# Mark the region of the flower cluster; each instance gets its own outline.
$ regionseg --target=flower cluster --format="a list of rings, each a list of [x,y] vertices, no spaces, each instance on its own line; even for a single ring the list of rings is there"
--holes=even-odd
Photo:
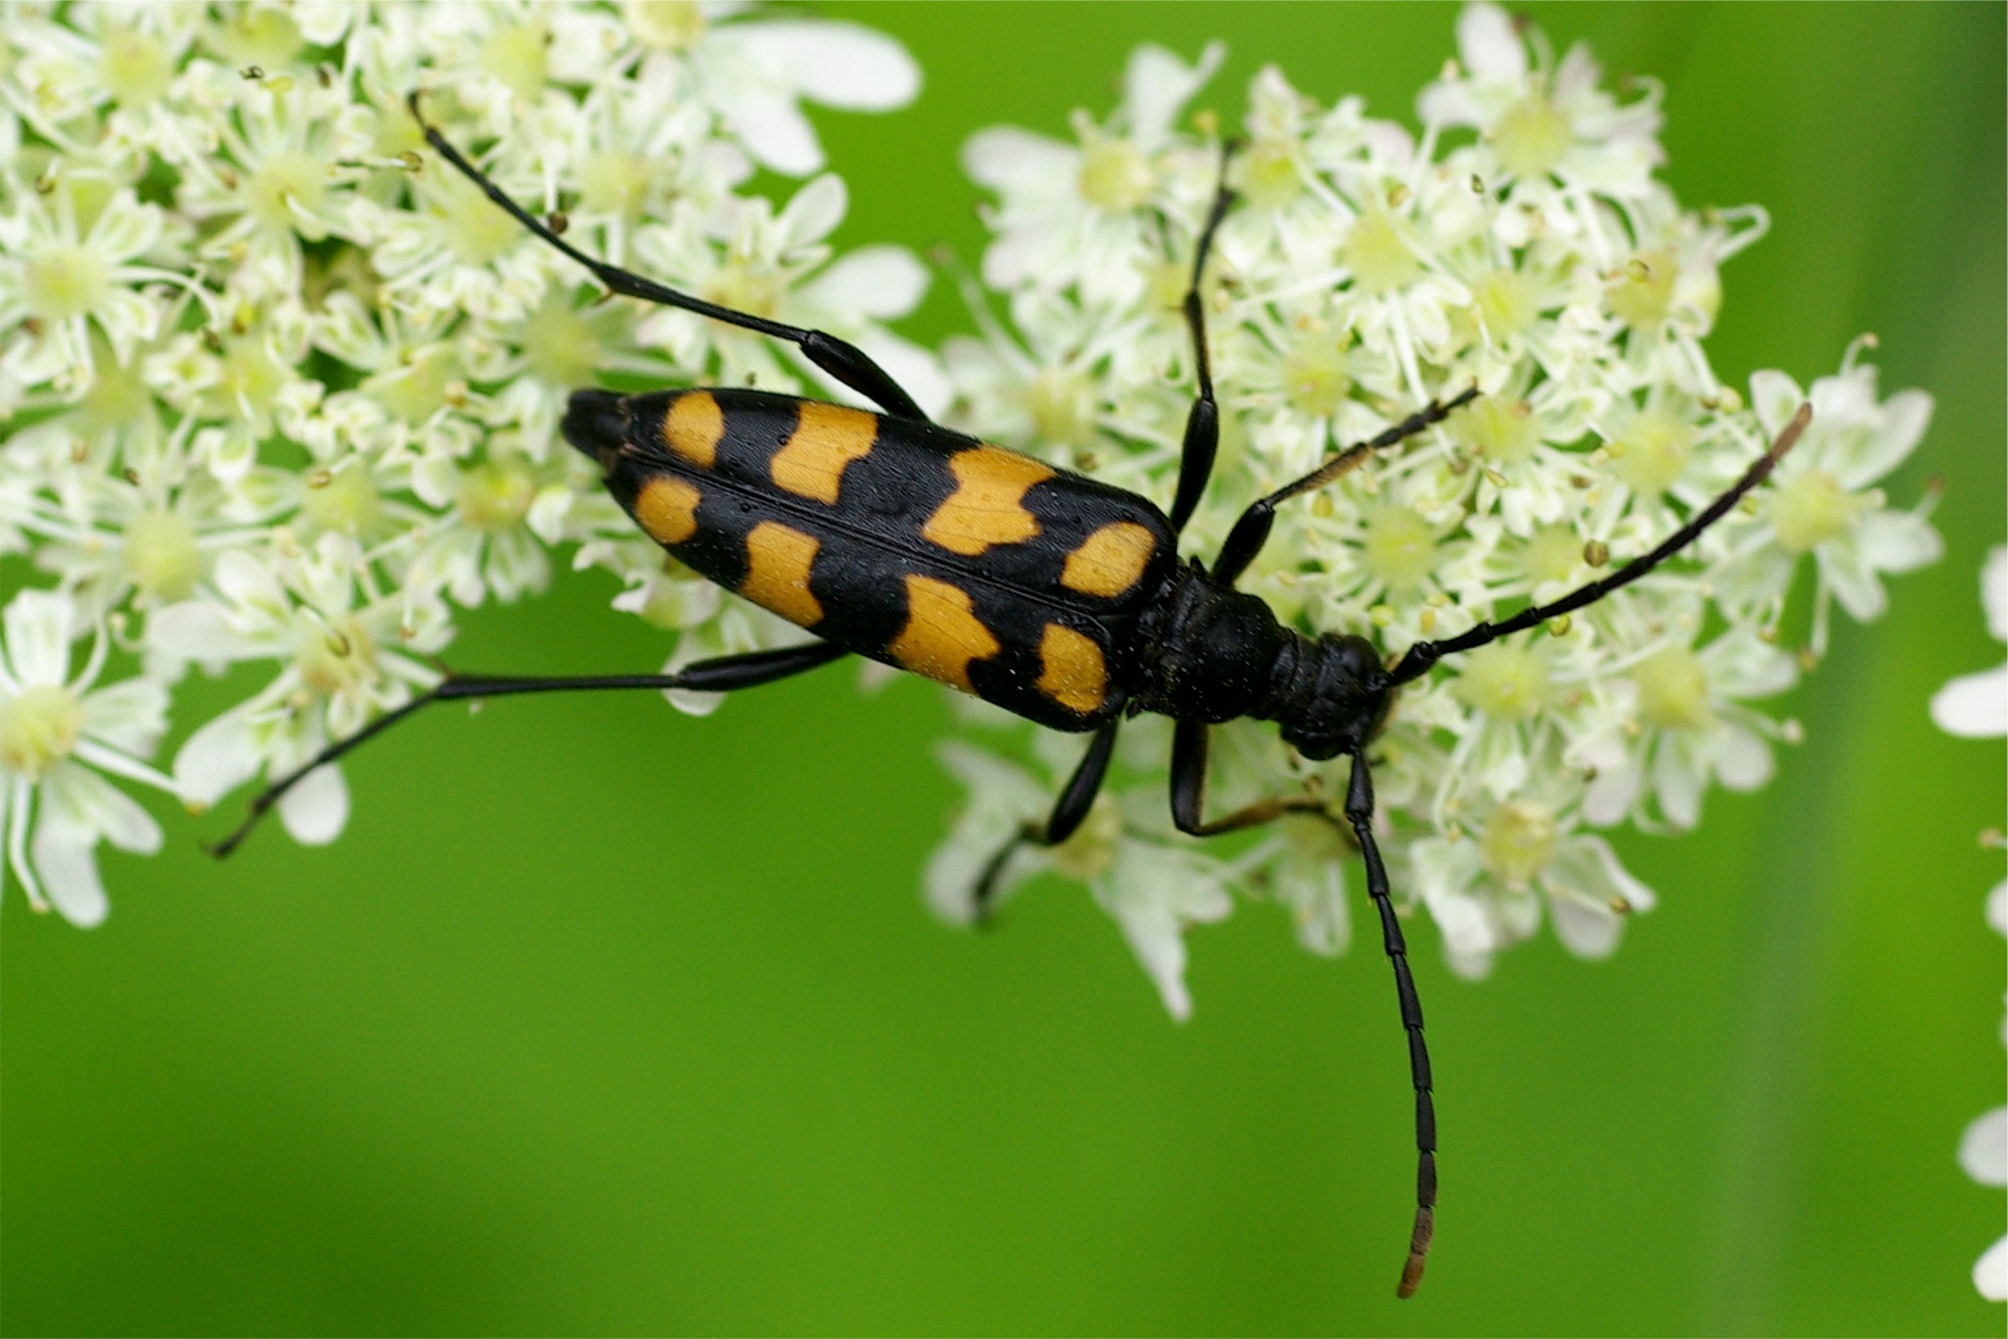
[[[1968,739],[2008,736],[2008,664],[1990,670],[1960,676],[1947,683],[1933,698],[1929,707],[1935,724],[1950,734]],[[2008,1184],[2008,1107],[1996,1107],[1969,1123],[1958,1150],[1961,1166],[1980,1184],[1998,1187]],[[1990,633],[1998,640],[2008,641],[2008,546],[1991,550],[1981,576],[1982,601]],[[1991,1301],[2008,1301],[2008,1237],[2001,1238],[1979,1257],[1971,1274],[1980,1294]],[[2008,880],[1992,888],[1985,901],[1985,920],[1995,932],[2008,936]],[[1998,829],[1983,838],[1997,847],[2002,841]],[[2004,1025],[2003,1041],[2008,1043],[2008,1025]]]
[[[964,427],[1169,502],[1196,371],[1179,305],[1220,174],[1236,194],[1200,288],[1223,421],[1223,451],[1186,547],[1209,557],[1245,505],[1428,404],[1476,385],[1483,395],[1440,426],[1279,513],[1274,537],[1242,583],[1300,629],[1368,634],[1388,656],[1567,592],[1651,547],[1727,487],[1808,399],[1813,425],[1767,486],[1661,573],[1541,630],[1454,659],[1406,691],[1371,755],[1394,889],[1426,908],[1457,968],[1473,975],[1548,919],[1571,952],[1601,957],[1654,893],[1622,867],[1600,828],[1689,829],[1712,786],[1761,787],[1799,727],[1761,708],[1820,658],[1832,604],[1863,620],[1884,607],[1883,577],[1935,560],[1940,544],[1919,510],[1891,510],[1877,484],[1918,445],[1933,405],[1922,391],[1879,397],[1866,336],[1806,391],[1777,371],[1755,375],[1746,395],[1717,379],[1702,348],[1722,301],[1719,266],[1765,231],[1760,209],[1686,211],[1658,178],[1660,97],[1652,84],[1615,97],[1583,48],[1560,58],[1495,6],[1473,4],[1458,22],[1459,55],[1419,97],[1420,134],[1368,115],[1358,98],[1323,107],[1268,68],[1254,79],[1237,152],[1210,113],[1179,120],[1222,54],[1211,48],[1193,66],[1156,47],[1134,54],[1120,105],[1105,120],[1077,113],[1072,143],[1001,127],[967,144],[966,169],[993,194],[981,282],[1001,298],[1001,317],[969,283],[982,333],[943,350]],[[1132,942],[1174,1015],[1185,1015],[1183,928],[1229,914],[1235,893],[1282,902],[1310,950],[1337,953],[1349,943],[1344,847],[1330,825],[1299,815],[1242,844],[1193,844],[1172,832],[1165,801],[1166,732],[1141,720],[1128,727],[1115,779],[1077,835],[1053,851],[1023,850],[1004,871],[1007,888],[1046,868],[1086,881]],[[945,760],[969,789],[968,805],[928,875],[932,902],[949,917],[969,917],[972,873],[1020,825],[1038,822],[1079,754],[1079,741],[1016,738],[1010,722],[978,708]],[[1308,763],[1253,721],[1216,728],[1209,791],[1214,813],[1281,793],[1335,803],[1350,765]],[[1814,567],[1811,617],[1787,627],[1787,599],[1803,558]]]
[[[942,384],[933,359],[883,328],[919,301],[927,275],[910,252],[883,246],[836,257],[826,240],[847,206],[800,103],[887,110],[913,98],[920,73],[900,45],[856,25],[711,4],[634,2],[618,8],[531,4],[13,5],[0,40],[0,552],[10,593],[0,629],[0,882],[84,925],[106,914],[95,847],[153,851],[162,834],[120,783],[167,790],[194,808],[291,767],[434,683],[459,610],[543,590],[554,559],[612,570],[626,589],[616,604],[680,635],[683,659],[791,634],[668,564],[599,490],[593,466],[552,442],[567,392],[609,374],[660,384],[718,381],[822,395],[831,389],[769,343],[696,318],[604,304],[579,269],[537,242],[427,153],[405,97],[422,90],[429,115],[518,197],[564,213],[579,245],[678,280],[711,299],[851,337],[939,404]],[[149,763],[187,675],[242,663],[256,691],[191,733],[165,774]],[[341,773],[331,766],[286,796],[279,817],[299,841],[330,841],[347,817]],[[805,180],[783,207],[741,192],[758,167]]]
[[[1114,114],[1075,117],[1073,143],[998,127],[966,149],[996,236],[966,287],[979,333],[930,354],[886,330],[920,299],[926,271],[896,246],[835,256],[826,239],[846,208],[801,103],[884,109],[911,98],[919,75],[898,45],[847,22],[639,0],[625,5],[15,6],[0,45],[0,551],[11,589],[0,656],[0,771],[10,877],[81,922],[104,913],[92,853],[100,839],[144,851],[159,835],[114,781],[168,789],[196,807],[295,764],[430,686],[461,609],[536,593],[557,561],[615,573],[619,607],[677,635],[672,664],[800,636],[665,560],[600,491],[591,463],[553,445],[566,392],[583,384],[737,384],[844,397],[771,342],[679,312],[613,303],[428,154],[402,99],[423,89],[430,118],[530,209],[560,213],[577,245],[718,302],[855,340],[951,425],[1168,502],[1195,369],[1179,306],[1222,164],[1221,126],[1184,113],[1221,59],[1138,50]],[[1390,654],[1572,588],[1654,543],[1734,479],[1805,398],[1817,417],[1772,484],[1661,575],[1543,630],[1453,661],[1407,692],[1373,754],[1385,844],[1399,888],[1439,925],[1453,963],[1475,972],[1549,916],[1571,950],[1600,955],[1654,894],[1622,868],[1598,829],[1692,827],[1711,785],[1761,786],[1795,727],[1758,707],[1819,657],[1831,604],[1860,619],[1880,612],[1883,577],[1937,556],[1921,511],[1891,510],[1877,485],[1921,439],[1931,406],[1920,391],[1881,398],[1861,343],[1808,391],[1766,372],[1743,394],[1717,380],[1701,346],[1720,305],[1719,265],[1763,233],[1761,210],[1684,211],[1657,178],[1659,94],[1614,97],[1583,50],[1561,58],[1482,3],[1459,21],[1460,59],[1420,96],[1421,137],[1349,100],[1325,108],[1263,71],[1228,176],[1236,194],[1202,287],[1224,432],[1213,488],[1187,530],[1194,553],[1214,554],[1241,505],[1429,402],[1476,384],[1484,394],[1440,428],[1285,509],[1245,585],[1299,628],[1369,634]],[[1348,945],[1347,851],[1329,824],[1294,816],[1244,842],[1201,846],[1172,834],[1164,794],[1165,722],[1127,725],[1112,784],[1071,842],[1014,858],[1005,891],[1045,868],[1084,880],[1119,924],[1176,1015],[1186,1012],[1183,930],[1253,895],[1286,904],[1307,948],[1333,954]],[[966,918],[977,873],[1010,834],[1044,816],[1082,741],[1025,731],[965,698],[971,733],[943,750],[971,798],[926,875],[935,906]],[[1212,804],[1343,793],[1344,778],[1245,722],[1215,732]],[[189,734],[165,775],[149,763],[180,685],[233,663],[260,667],[254,692]],[[347,813],[338,769],[288,794],[280,818],[303,841],[334,837]],[[1787,599],[1804,556],[1816,573],[1804,649],[1788,650]],[[742,192],[757,168],[806,180],[781,207]]]

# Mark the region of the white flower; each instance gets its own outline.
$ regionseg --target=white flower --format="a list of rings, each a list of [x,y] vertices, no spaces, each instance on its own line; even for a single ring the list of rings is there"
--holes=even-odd
[[[437,678],[421,657],[451,641],[455,607],[539,592],[555,562],[609,567],[628,589],[615,603],[678,635],[677,655],[776,641],[779,621],[665,564],[556,432],[568,393],[615,377],[650,386],[759,379],[779,390],[814,389],[787,351],[711,321],[665,322],[629,299],[605,304],[578,265],[539,243],[431,151],[402,99],[418,89],[444,131],[538,214],[561,214],[579,246],[692,291],[844,335],[872,352],[931,409],[949,398],[932,356],[886,330],[921,299],[926,272],[904,248],[829,246],[846,197],[834,175],[807,183],[783,209],[742,195],[757,164],[806,175],[823,163],[803,103],[882,111],[913,99],[920,73],[899,44],[853,23],[780,16],[742,3],[584,7],[501,0],[492,5],[28,5],[0,26],[0,415],[12,431],[0,456],[0,551],[60,581],[72,633],[98,625],[98,653],[137,652],[145,674],[118,689],[161,710],[190,665],[263,664],[263,688],[198,727],[176,759],[185,796],[199,806],[260,775],[275,776],[396,707]],[[93,713],[41,781],[8,780],[9,859],[31,892],[84,916],[91,830],[62,802],[100,770],[95,660],[77,684],[56,684]],[[309,776],[279,807],[296,837],[329,840],[347,813],[338,770]],[[71,717],[38,687],[12,719],[29,740],[68,740]],[[128,846],[159,835],[105,810],[99,828]]]
[[[121,470],[112,474],[93,461],[83,467],[46,467],[46,492],[26,500],[19,521],[38,541],[36,564],[60,576],[64,586],[93,610],[110,611],[128,602],[138,611],[190,597],[222,551],[252,542],[289,507],[292,477],[271,467],[248,472],[235,489],[226,489],[198,466],[187,443],[196,422],[191,416],[165,442],[149,443],[139,434],[127,441]],[[69,425],[60,417],[27,428],[9,443],[9,450],[34,451],[49,435],[67,441]]]
[[[1660,160],[1658,90],[1619,103],[1584,49],[1555,62],[1538,32],[1478,4],[1458,24],[1464,62],[1424,94],[1424,136],[1368,115],[1357,97],[1324,108],[1266,69],[1250,89],[1245,145],[1226,170],[1239,199],[1219,227],[1200,293],[1221,414],[1220,459],[1181,545],[1204,560],[1247,505],[1432,401],[1477,385],[1481,397],[1447,421],[1278,511],[1268,543],[1240,583],[1294,630],[1367,634],[1387,657],[1578,588],[1659,544],[1737,480],[1799,405],[1782,373],[1759,376],[1757,411],[1714,375],[1702,345],[1723,304],[1721,264],[1765,232],[1762,209],[1686,210],[1653,171]],[[1808,548],[1819,565],[1814,650],[1824,645],[1827,603],[1868,618],[1882,608],[1881,575],[1931,560],[1938,541],[1921,514],[1888,513],[1873,487],[1918,444],[1931,403],[1920,391],[1879,401],[1859,344],[1813,391],[1814,427],[1764,490],[1655,575],[1546,628],[1457,657],[1405,691],[1376,747],[1377,829],[1397,887],[1420,897],[1464,970],[1535,932],[1545,905],[1564,944],[1587,956],[1611,951],[1626,913],[1652,898],[1580,824],[1694,825],[1711,784],[1754,789],[1773,774],[1773,743],[1798,734],[1757,705],[1797,677],[1793,648],[1778,645],[1793,560]],[[1211,49],[1194,65],[1147,47],[1131,60],[1122,104],[1105,120],[1077,114],[1073,145],[1003,126],[978,133],[965,148],[965,168],[994,195],[983,278],[997,294],[969,296],[981,338],[952,341],[945,358],[958,426],[1167,503],[1196,382],[1181,302],[1221,168],[1221,148],[1204,111],[1187,133],[1172,121],[1218,60]],[[1277,833],[1239,850],[1228,886],[1291,904],[1307,948],[1344,943],[1343,878],[1318,875],[1344,854]],[[1254,722],[1214,729],[1209,794],[1226,809],[1280,794],[1344,794],[1346,763],[1309,765]],[[1162,747],[1089,818],[1103,852],[1149,862],[1162,827]],[[1839,526],[1809,539],[1787,495],[1791,479],[1825,474],[1846,499]],[[1050,766],[1051,785],[988,817],[991,838],[1042,818],[1081,744]],[[964,818],[929,880],[942,897],[946,870],[984,860]],[[970,815],[990,812],[968,765],[954,765],[975,790]],[[1096,868],[1097,889],[1114,887],[1114,867]]]
[[[1958,1159],[1969,1176],[1982,1185],[1998,1187],[2008,1184],[2008,1109],[1995,1108],[1973,1121],[1962,1136]],[[2008,1236],[2004,1236],[1983,1253],[1973,1267],[1973,1281],[1981,1295],[1991,1301],[2008,1301]],[[2008,881],[1994,887],[1986,902],[1986,921],[1996,932],[2008,937]]]
[[[144,682],[163,695],[194,665],[261,664],[263,688],[195,730],[177,764],[197,803],[290,767],[423,690],[462,605],[533,595],[555,564],[607,568],[624,588],[613,603],[675,637],[671,665],[799,635],[663,559],[555,433],[577,386],[722,384],[847,397],[785,347],[715,322],[602,297],[576,264],[536,241],[438,158],[401,100],[414,89],[450,140],[583,249],[710,299],[854,340],[941,418],[1168,504],[1195,375],[1180,303],[1222,165],[1219,125],[1186,109],[1223,57],[1136,51],[1112,113],[1076,115],[1068,142],[997,127],[972,141],[965,161],[993,197],[977,331],[937,359],[887,329],[921,300],[927,272],[903,247],[834,248],[847,197],[804,114],[809,103],[877,111],[911,100],[920,74],[899,44],[854,25],[728,3],[577,7],[502,0],[485,6],[30,7],[0,30],[0,406],[17,427],[0,459],[0,549],[53,576],[109,645],[144,655]],[[1425,94],[1421,138],[1350,97],[1324,107],[1269,69],[1255,80],[1229,213],[1202,288],[1223,422],[1218,474],[1184,536],[1193,553],[1214,553],[1242,506],[1434,399],[1481,387],[1472,409],[1279,514],[1272,541],[1243,584],[1294,628],[1365,633],[1388,654],[1567,590],[1656,542],[1742,470],[1778,417],[1718,384],[1701,344],[1722,305],[1721,263],[1762,232],[1761,210],[1685,210],[1658,177],[1659,94],[1616,98],[1585,50],[1555,59],[1538,33],[1480,5],[1458,24],[1464,61]],[[1545,904],[1574,947],[1602,951],[1624,886],[1579,821],[1691,822],[1708,784],[1758,784],[1788,729],[1758,709],[1797,544],[1820,564],[1816,644],[1830,595],[1859,616],[1881,608],[1881,576],[1931,554],[1922,516],[1888,518],[1871,486],[1915,443],[1928,401],[1915,393],[1880,403],[1854,354],[1812,393],[1822,419],[1787,465],[1847,475],[1846,529],[1812,543],[1768,491],[1649,583],[1411,686],[1377,746],[1378,832],[1401,880],[1427,841],[1471,846],[1506,804],[1538,804],[1554,819],[1556,854],[1540,872],[1496,861],[1436,879],[1432,913],[1481,921],[1490,947],[1522,937]],[[1015,860],[1004,885],[1044,867],[1088,881],[1175,1010],[1186,1008],[1181,927],[1225,914],[1231,890],[1283,903],[1308,949],[1337,952],[1347,941],[1345,842],[1316,817],[1207,849],[1170,832],[1164,809],[1165,728],[1127,724],[1117,774],[1073,843]],[[1343,793],[1345,766],[1309,764],[1252,721],[1213,732],[1215,803]],[[1048,808],[1082,741],[1029,742],[1016,725],[984,751],[1038,756],[1037,782],[979,797],[939,863],[980,861]],[[326,840],[343,822],[340,774],[326,768],[280,806],[297,835]],[[781,201],[745,193],[759,166],[805,179]],[[1687,674],[1683,652],[1701,664],[1701,709],[1672,721]]]
[[[317,242],[346,227],[355,161],[369,149],[371,112],[348,103],[348,89],[311,78],[247,78],[238,72],[217,70],[215,79],[236,106],[216,108],[218,146],[209,152],[193,154],[181,165],[185,174],[177,201],[193,217],[226,222],[204,241],[200,254],[228,268],[235,286],[256,298],[299,293],[303,278],[302,242]]]
[[[1410,850],[1416,894],[1442,929],[1451,966],[1466,976],[1483,976],[1496,952],[1531,937],[1539,922],[1542,902],[1546,903],[1558,938],[1572,954],[1591,959],[1607,957],[1616,949],[1626,918],[1657,905],[1653,891],[1626,871],[1603,838],[1571,832],[1576,817],[1538,798],[1522,797],[1467,816],[1475,835],[1459,833],[1417,841]]]
[[[1087,881],[1097,902],[1116,922],[1173,1018],[1184,1022],[1192,1012],[1184,976],[1187,958],[1182,932],[1190,925],[1221,920],[1232,911],[1228,868],[1190,841],[1164,831],[1162,792],[1155,788],[1119,796],[1104,792],[1072,838],[1054,848],[1020,845],[1001,872],[992,907],[1003,904],[1017,887],[1044,867]],[[977,915],[972,896],[983,870],[1027,824],[1040,824],[1051,806],[1054,780],[1042,785],[1029,773],[984,751],[949,743],[940,751],[943,763],[970,787],[970,804],[931,861],[926,876],[928,901],[943,918],[966,925]]]
[[[1132,54],[1125,74],[1123,103],[1105,125],[1077,112],[1073,125],[1079,147],[1016,128],[1000,127],[980,132],[965,145],[962,163],[972,178],[1001,197],[990,222],[1000,235],[984,253],[983,278],[995,288],[1011,288],[1026,282],[1053,289],[1077,285],[1088,302],[1132,302],[1145,291],[1146,273],[1138,264],[1140,254],[1156,258],[1151,243],[1152,214],[1177,188],[1192,189],[1192,169],[1207,170],[1206,156],[1180,145],[1171,135],[1173,119],[1224,60],[1225,48],[1215,43],[1190,67],[1165,49],[1145,45]]]
[[[1950,734],[1974,738],[2001,736],[2008,731],[2008,668],[1955,678],[1935,695],[1930,707],[1934,721]],[[1982,1185],[1999,1187],[2008,1184],[2008,1109],[1995,1108],[1973,1121],[1964,1132],[1958,1158],[1969,1176]],[[1997,546],[1991,550],[1982,573],[1982,601],[1991,635],[2008,641],[2008,547]],[[1973,1267],[1973,1282],[1983,1297],[1993,1301],[2008,1301],[2008,1237],[2003,1237],[1984,1253]],[[1993,887],[1984,904],[1986,921],[1996,932],[2008,937],[2008,880]],[[2004,1026],[2004,1041],[2008,1041],[2008,1026]]]
[[[720,24],[711,39],[691,51],[691,79],[761,164],[788,175],[807,176],[825,165],[818,137],[797,104],[804,100],[855,111],[883,111],[907,105],[919,93],[920,69],[899,42],[854,23],[831,19],[758,19]],[[649,14],[694,6],[643,2],[629,6],[630,20],[645,43],[654,37]],[[708,12],[729,21],[742,9],[739,5],[708,6]]]
[[[274,660],[285,666],[258,694],[197,730],[177,754],[173,771],[180,789],[192,802],[207,805],[256,775],[278,777],[305,762],[333,739],[343,738],[437,682],[438,672],[413,657],[442,649],[451,634],[436,602],[378,592],[351,539],[328,532],[308,551],[277,545],[269,559],[236,550],[218,560],[214,592],[160,610],[148,624],[149,644],[156,652],[190,661]],[[316,770],[279,802],[281,820],[296,839],[310,844],[331,841],[346,823],[348,798],[337,767]]]
[[[1997,1107],[1977,1118],[1967,1128],[1960,1143],[1959,1160],[1966,1173],[1981,1185],[1996,1187],[2008,1185],[2008,1108]],[[2008,1301],[2008,1236],[2004,1236],[1983,1253],[1973,1267],[1973,1283],[1982,1296],[1992,1301]]]
[[[1949,681],[1933,698],[1930,705],[1933,721],[1947,733],[1967,737],[1990,737],[2008,734],[2008,663],[1995,669],[1962,676]],[[1981,576],[1981,594],[1989,631],[1996,640],[2008,641],[2008,546],[1996,546],[1991,550]]]
[[[1453,67],[1418,97],[1418,111],[1426,124],[1477,126],[1496,155],[1500,168],[1515,178],[1539,178],[1551,173],[1565,181],[1608,191],[1639,183],[1664,159],[1656,137],[1661,121],[1658,87],[1649,85],[1640,101],[1620,105],[1601,86],[1601,71],[1585,46],[1572,47],[1557,70],[1539,29],[1530,32],[1539,62],[1528,61],[1528,41],[1511,15],[1495,4],[1481,3],[1466,6],[1456,27],[1463,70]]]
[[[88,629],[71,597],[58,591],[22,590],[0,614],[0,829],[5,835],[5,860],[0,862],[0,889],[10,869],[34,909],[45,912],[51,904],[70,922],[87,928],[103,921],[109,906],[94,851],[101,839],[122,850],[150,855],[162,845],[161,829],[148,813],[106,777],[116,777],[173,792],[174,783],[145,763],[165,730],[168,695],[159,684],[142,677],[96,688],[108,648],[102,628],[97,629],[90,656],[73,678],[69,673],[71,642]]]
[[[129,362],[135,345],[158,332],[165,300],[136,286],[153,281],[179,282],[179,276],[141,261],[157,252],[165,226],[160,207],[139,201],[131,189],[80,175],[59,175],[48,190],[22,189],[10,172],[1,181],[10,186],[11,204],[0,194],[0,331],[6,335],[0,365],[7,375],[25,383],[59,379],[67,389],[83,390],[97,374],[88,330],[93,324],[103,333],[119,363]]]
[[[1879,616],[1888,602],[1879,577],[1925,566],[1942,556],[1942,542],[1926,521],[1929,502],[1910,512],[1891,511],[1876,484],[1906,459],[1922,437],[1934,407],[1930,395],[1913,389],[1878,402],[1874,366],[1853,362],[1852,352],[1840,375],[1815,380],[1809,395],[1781,373],[1760,371],[1751,378],[1752,402],[1767,434],[1781,430],[1799,404],[1811,399],[1815,419],[1796,449],[1780,464],[1763,506],[1773,543],[1756,552],[1747,570],[1722,574],[1728,598],[1779,599],[1800,554],[1812,552],[1818,575],[1813,650],[1825,650],[1828,599],[1837,600],[1851,616],[1861,621]]]
[[[1697,650],[1689,643],[1700,625],[1698,609],[1676,613],[1663,633],[1630,654],[1626,676],[1612,684],[1607,709],[1584,713],[1599,724],[1571,745],[1570,755],[1595,772],[1584,798],[1585,818],[1602,827],[1631,816],[1650,788],[1666,821],[1677,829],[1696,826],[1705,789],[1716,780],[1735,791],[1755,790],[1769,782],[1776,767],[1769,740],[1791,732],[1743,702],[1786,692],[1799,677],[1793,657],[1748,627],[1734,628]]]

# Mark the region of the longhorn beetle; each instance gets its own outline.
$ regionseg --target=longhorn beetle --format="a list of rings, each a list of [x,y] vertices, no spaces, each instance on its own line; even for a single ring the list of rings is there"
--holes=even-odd
[[[1437,1192],[1432,1078],[1419,1003],[1372,823],[1374,800],[1366,748],[1388,717],[1398,690],[1443,660],[1572,612],[1640,578],[1693,541],[1766,477],[1811,420],[1806,405],[1733,486],[1644,556],[1555,600],[1440,641],[1417,641],[1390,667],[1361,635],[1302,635],[1234,584],[1265,545],[1277,505],[1332,483],[1373,455],[1427,429],[1479,395],[1476,386],[1421,410],[1245,508],[1211,566],[1178,557],[1177,541],[1209,482],[1220,433],[1200,287],[1212,241],[1234,199],[1223,178],[1197,242],[1182,312],[1193,344],[1197,391],[1183,435],[1180,473],[1168,515],[1146,498],[938,426],[868,355],[844,340],[710,303],[588,257],[510,198],[425,120],[415,92],[408,104],[433,149],[535,236],[585,267],[613,293],[678,308],[795,344],[808,359],[883,412],[751,389],[697,388],[627,396],[594,388],[573,392],[560,430],[605,471],[605,485],[647,534],[695,571],[815,634],[809,644],[696,662],[675,673],[554,677],[449,675],[434,688],[333,745],[256,796],[242,825],[211,850],[225,856],[299,779],[433,702],[555,691],[642,688],[723,692],[767,684],[857,654],[930,677],[1048,727],[1093,736],[1044,825],[1025,825],[984,867],[975,894],[982,910],[1016,849],[1064,842],[1082,823],[1108,772],[1121,720],[1148,711],[1174,719],[1169,798],[1176,828],[1198,838],[1251,828],[1292,812],[1317,816],[1349,836],[1362,852],[1408,1038],[1418,1154],[1417,1209],[1397,1295],[1416,1290],[1433,1236]],[[1273,797],[1211,820],[1203,815],[1208,726],[1246,716],[1278,723],[1282,738],[1309,760],[1351,759],[1342,819],[1311,795]]]

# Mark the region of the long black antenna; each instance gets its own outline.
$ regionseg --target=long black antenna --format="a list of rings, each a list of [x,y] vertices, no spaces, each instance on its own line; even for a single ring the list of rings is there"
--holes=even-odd
[[[538,238],[588,269],[610,291],[657,304],[670,306],[796,344],[813,363],[895,415],[927,422],[927,416],[898,383],[855,345],[820,331],[800,328],[722,306],[667,287],[587,255],[564,240],[556,231],[518,204],[469,161],[424,117],[416,90],[407,97],[407,104],[430,146],[497,205]]]
[[[1404,938],[1391,900],[1389,879],[1371,829],[1374,806],[1373,790],[1365,754],[1355,752],[1344,810],[1365,861],[1368,893],[1380,918],[1385,951],[1394,971],[1402,1023],[1408,1038],[1412,1083],[1415,1095],[1415,1136],[1417,1148],[1417,1206],[1409,1248],[1396,1292],[1399,1298],[1411,1297],[1419,1285],[1434,1235],[1434,1210],[1437,1198],[1436,1129],[1432,1090],[1432,1076],[1419,999],[1407,957]]]
[[[1590,582],[1548,604],[1529,607],[1499,623],[1483,622],[1455,637],[1440,642],[1422,641],[1411,646],[1391,675],[1391,685],[1400,686],[1421,677],[1442,658],[1466,652],[1589,605],[1645,575],[1690,544],[1768,476],[1809,425],[1813,413],[1810,403],[1803,403],[1773,443],[1735,484],[1651,551],[1610,576]]]

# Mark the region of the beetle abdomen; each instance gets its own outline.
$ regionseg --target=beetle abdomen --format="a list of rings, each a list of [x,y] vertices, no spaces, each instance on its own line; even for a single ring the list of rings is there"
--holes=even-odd
[[[1069,730],[1091,729],[1119,708],[1131,679],[1138,614],[1154,599],[1175,564],[1175,548],[1166,518],[1147,500],[930,424],[771,393],[742,390],[694,390],[624,397],[580,391],[564,424],[567,438],[606,465],[608,487],[648,534],[699,573],[846,649],[936,679],[1046,725]]]

